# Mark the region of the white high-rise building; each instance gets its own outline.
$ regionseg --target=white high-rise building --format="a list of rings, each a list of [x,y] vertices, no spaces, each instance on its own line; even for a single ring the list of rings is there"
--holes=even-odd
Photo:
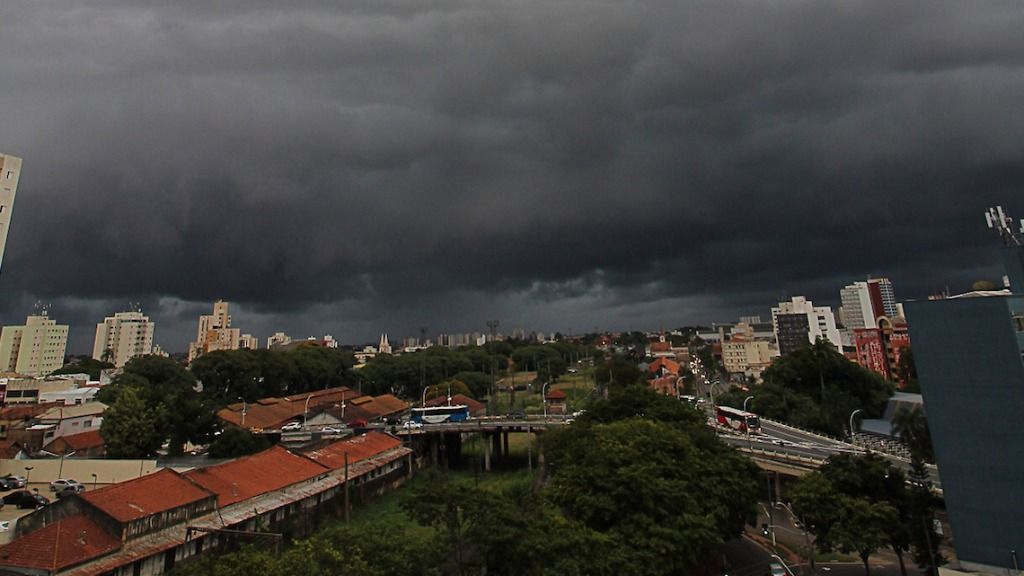
[[[811,301],[801,296],[795,296],[788,302],[780,302],[778,307],[772,308],[772,316],[776,339],[780,354],[784,355],[808,343],[814,343],[820,338],[829,341],[841,351],[843,346],[840,333],[836,326],[834,314],[829,306],[815,307]]]
[[[131,358],[152,353],[155,324],[140,311],[117,312],[113,317],[106,317],[104,322],[97,325],[92,357],[97,360],[110,362],[119,368],[124,366]]]
[[[290,344],[292,342],[292,338],[283,332],[277,332],[268,338],[267,343],[267,348],[269,349],[275,346],[282,346]]]
[[[214,304],[213,314],[200,316],[196,340],[189,345],[189,362],[204,353],[220,350],[239,350],[241,334],[239,329],[231,327],[231,317],[228,313],[228,303],[218,299]]]
[[[20,158],[8,155],[0,154],[0,267],[2,265],[15,197],[17,190],[22,161]]]
[[[840,293],[843,313],[843,324],[847,329],[868,328],[877,328],[877,319],[883,316],[893,318],[899,315],[891,281],[887,278],[869,279],[864,282],[856,282],[843,288]]]
[[[5,326],[0,334],[0,372],[12,372],[32,376],[46,375],[64,366],[65,353],[68,335],[68,325],[56,325],[56,321],[50,318],[45,308],[37,315],[28,316],[24,326]]]

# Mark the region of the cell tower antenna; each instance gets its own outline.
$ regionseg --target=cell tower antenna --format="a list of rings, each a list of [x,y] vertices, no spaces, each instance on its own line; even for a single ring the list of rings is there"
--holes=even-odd
[[[1006,246],[1016,245],[1021,246],[1021,237],[1013,230],[1012,225],[1013,219],[1006,215],[1001,206],[997,206],[988,209],[985,214],[985,217],[988,228],[996,231],[1003,241]],[[1024,220],[1021,220],[1021,234],[1024,234]]]

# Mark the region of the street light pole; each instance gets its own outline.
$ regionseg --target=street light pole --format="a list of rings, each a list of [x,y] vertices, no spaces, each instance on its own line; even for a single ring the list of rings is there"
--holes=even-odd
[[[746,412],[747,410],[747,402],[755,398],[752,394],[751,396],[747,396],[744,400],[743,405],[743,411]]]
[[[24,468],[26,472],[26,489],[28,489],[30,482],[30,474],[34,467],[30,466],[29,466],[24,467]]]
[[[543,410],[544,420],[547,421],[547,411],[546,404],[547,406],[546,395],[546,388],[550,383],[550,381],[544,383],[542,387],[542,398]]]
[[[854,419],[855,415],[861,412],[861,409],[855,409],[851,414],[849,419],[850,429],[850,436],[852,442],[855,434],[854,423]]]
[[[815,575],[816,571],[814,552],[811,543],[809,534],[806,523],[797,516],[790,506],[782,502],[776,502],[774,506],[781,506],[789,513],[793,520],[800,523],[803,532],[805,537],[805,544],[807,548],[808,559],[810,567],[811,573]]]
[[[241,427],[243,428],[245,427],[246,407],[247,409],[245,398],[239,395],[238,399],[242,401],[241,421],[240,422]]]

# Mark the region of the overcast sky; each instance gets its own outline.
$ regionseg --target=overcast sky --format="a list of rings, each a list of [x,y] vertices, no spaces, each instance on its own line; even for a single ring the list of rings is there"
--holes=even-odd
[[[837,303],[841,286],[870,274],[890,276],[901,300],[1000,276],[998,242],[985,228],[982,212],[995,203],[1024,218],[1024,2],[788,0],[735,1],[471,0],[228,1],[0,1],[0,151],[25,159],[0,281],[0,323],[21,323],[36,301],[50,302],[54,318],[72,325],[69,352],[90,352],[96,322],[136,301],[157,323],[156,342],[181,352],[216,298],[232,301],[235,325],[262,338],[280,329],[298,338],[330,332],[346,343],[428,332],[486,331],[486,320],[499,319],[502,330],[658,329],[766,312],[781,296],[803,294],[823,303]]]

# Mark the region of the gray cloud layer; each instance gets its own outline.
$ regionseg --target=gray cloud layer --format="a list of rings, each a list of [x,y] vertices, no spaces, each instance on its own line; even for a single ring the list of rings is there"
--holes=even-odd
[[[998,273],[998,258],[980,220],[983,209],[997,203],[1023,217],[1024,64],[1024,4],[1007,2],[619,1],[488,0],[305,2],[44,3],[20,0],[0,4],[0,150],[24,157],[24,170],[0,286],[0,320],[17,322],[36,298],[54,302],[54,315],[75,324],[80,350],[91,342],[90,322],[138,300],[161,322],[157,340],[182,350],[198,312],[219,296],[241,304],[254,331],[335,332],[348,342],[384,331],[482,330],[485,318],[500,317],[504,325],[559,329],[667,327],[765,309],[787,292],[834,300],[841,284],[869,273],[888,274],[905,298]]]

